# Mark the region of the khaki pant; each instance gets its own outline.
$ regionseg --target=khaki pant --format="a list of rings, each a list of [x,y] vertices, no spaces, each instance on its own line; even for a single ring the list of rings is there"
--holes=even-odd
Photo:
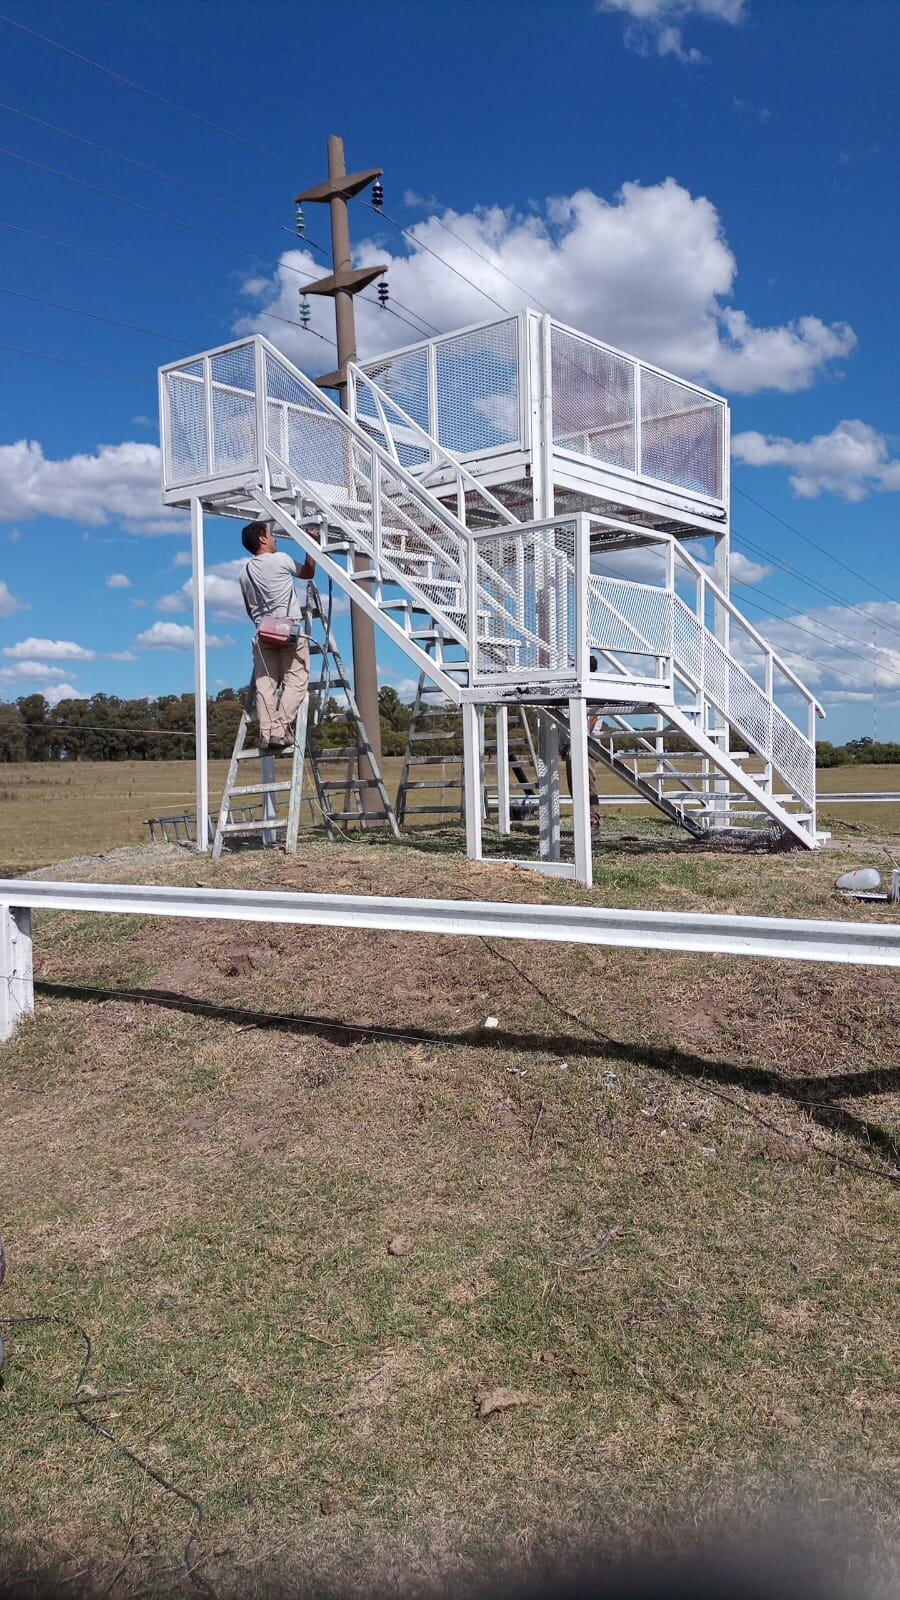
[[[304,637],[295,642],[281,646],[264,645],[257,636],[254,641],[253,660],[257,710],[261,743],[287,740],[295,722],[298,711],[308,691],[309,673],[309,641]]]

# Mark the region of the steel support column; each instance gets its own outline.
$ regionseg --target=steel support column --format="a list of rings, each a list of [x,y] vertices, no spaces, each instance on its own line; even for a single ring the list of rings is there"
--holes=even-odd
[[[482,828],[484,783],[483,746],[481,733],[483,716],[482,708],[465,701],[462,706],[465,822],[466,828],[466,850],[469,860],[480,860],[482,856]]]
[[[587,742],[588,738],[587,704],[584,698],[573,698],[568,701],[575,866],[575,880],[586,888],[592,886],[592,865],[590,799],[590,783]]]
[[[195,742],[196,842],[198,852],[206,852],[209,848],[208,748],[207,733],[207,676],[204,537],[202,501],[194,496],[191,500],[191,540],[192,548]]]
[[[508,708],[506,704],[501,704],[496,707],[495,715],[498,830],[501,835],[509,835],[511,831],[510,806],[510,784],[508,734]]]
[[[539,855],[542,860],[557,862],[560,858],[559,746],[556,723],[542,710],[538,715],[539,728],[538,755],[539,825]]]

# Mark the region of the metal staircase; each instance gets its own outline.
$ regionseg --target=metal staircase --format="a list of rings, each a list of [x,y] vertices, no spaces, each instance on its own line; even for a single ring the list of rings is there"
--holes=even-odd
[[[806,688],[673,535],[582,511],[522,524],[507,506],[366,374],[350,366],[351,416],[343,412],[263,338],[259,336],[163,371],[163,431],[169,503],[185,503],[178,479],[231,515],[268,516],[317,558],[321,571],[369,615],[452,705],[533,704],[562,715],[574,695],[600,717],[591,752],[671,819],[695,834],[720,825],[724,816],[765,816],[808,848],[816,846],[814,717],[820,709]],[[655,540],[666,548],[666,577],[656,584],[598,576],[590,569],[593,550],[612,540],[637,543]],[[805,734],[777,702],[776,687],[801,704],[809,719]],[[688,761],[671,747],[673,737],[686,742],[693,755]]]

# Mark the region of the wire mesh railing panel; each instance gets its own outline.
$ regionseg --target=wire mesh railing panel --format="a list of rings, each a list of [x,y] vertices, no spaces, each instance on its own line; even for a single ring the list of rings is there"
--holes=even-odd
[[[589,593],[591,602],[595,598],[603,602],[611,631],[616,623],[623,634],[631,642],[609,647],[637,651],[660,658],[670,655],[671,596],[666,589],[643,583],[591,575]],[[609,646],[611,641],[598,635],[595,641],[589,609],[589,642]]]
[[[581,339],[554,324],[551,329],[552,409],[553,440],[555,445],[612,465],[634,471],[636,463],[635,438],[635,362],[600,345]]]
[[[368,363],[362,369],[383,392],[392,399],[426,432],[435,433],[429,411],[428,350],[424,346],[416,350]],[[370,395],[366,406],[361,411],[359,420],[378,416]]]
[[[673,637],[673,658],[676,671],[702,696],[706,698],[740,736],[778,772],[792,792],[811,805],[815,800],[815,746],[776,704],[736,658],[732,651],[724,646],[677,594],[674,598]],[[733,632],[737,620],[732,618]]]
[[[517,319],[512,319],[435,342],[437,405],[436,424],[429,429],[443,446],[457,454],[466,455],[513,444],[519,440],[519,372]]]
[[[429,463],[433,454],[428,445],[408,423],[396,405],[387,394],[377,395],[365,376],[357,378],[355,389],[355,417],[360,426],[387,452],[395,455],[401,465],[413,470]]]
[[[701,687],[703,682],[704,626],[679,595],[674,595],[673,600],[673,659],[695,686]]]
[[[692,490],[712,498],[720,498],[722,493],[722,432],[724,424],[724,406],[722,402],[642,366],[641,375],[641,471],[648,476]]]
[[[165,399],[163,423],[163,435],[166,483],[171,485],[208,477],[209,465],[206,420],[205,390],[202,361],[195,361],[165,374],[163,379]]]
[[[253,466],[257,459],[256,399],[255,393],[247,393],[231,388],[223,388],[214,382],[211,387],[213,472],[232,472]]]
[[[575,674],[576,662],[575,523],[538,529],[512,530],[478,539],[476,588],[477,634],[476,675],[483,678],[532,673]]]
[[[211,378],[213,383],[235,388],[254,395],[256,390],[255,355],[255,347],[252,341],[213,355],[210,359]]]
[[[816,785],[816,758],[815,745],[800,733],[796,726],[778,706],[772,706],[772,758],[774,766],[797,795],[810,805],[815,805]]]

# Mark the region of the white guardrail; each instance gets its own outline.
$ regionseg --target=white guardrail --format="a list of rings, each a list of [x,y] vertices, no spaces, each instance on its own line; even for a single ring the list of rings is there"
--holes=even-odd
[[[31,913],[34,909],[353,928],[360,930],[517,939],[876,966],[900,966],[900,925],[554,905],[481,901],[426,900],[388,897],[59,882],[0,879],[0,1039],[11,1039],[18,1020],[34,1010]]]

